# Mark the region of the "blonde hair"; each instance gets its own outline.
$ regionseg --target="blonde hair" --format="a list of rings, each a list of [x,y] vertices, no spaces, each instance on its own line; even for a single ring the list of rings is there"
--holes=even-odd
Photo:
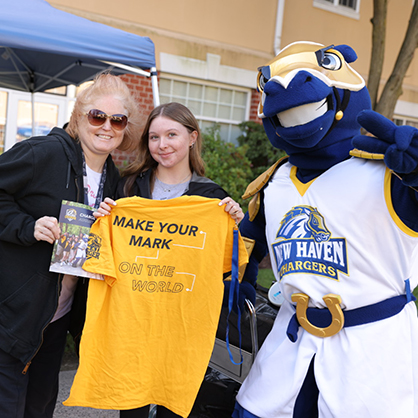
[[[151,155],[149,148],[149,132],[150,126],[153,120],[160,116],[164,116],[177,122],[184,126],[190,134],[196,130],[197,134],[196,141],[189,151],[189,162],[190,170],[197,173],[198,175],[203,176],[205,172],[204,162],[201,156],[202,146],[202,137],[198,122],[190,110],[185,106],[180,103],[174,102],[170,102],[159,106],[153,109],[149,115],[145,124],[139,143],[136,158],[126,169],[123,173],[123,177],[128,177],[125,184],[124,192],[128,197],[132,191],[132,186],[137,175],[149,169],[155,169],[158,164]]]
[[[74,108],[72,112],[70,120],[65,130],[69,135],[75,139],[79,139],[79,123],[84,114],[90,110],[97,99],[106,96],[111,96],[120,101],[123,105],[128,118],[128,122],[122,142],[117,149],[123,151],[132,151],[137,145],[140,132],[141,122],[141,116],[139,110],[139,106],[125,82],[119,77],[106,72],[98,74],[93,83],[88,87],[80,92],[77,96]]]

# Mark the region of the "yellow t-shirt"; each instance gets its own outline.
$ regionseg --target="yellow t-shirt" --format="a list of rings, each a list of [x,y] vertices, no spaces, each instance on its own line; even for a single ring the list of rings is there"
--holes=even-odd
[[[84,406],[105,409],[131,409],[150,404],[162,405],[184,418],[189,415],[211,356],[223,297],[223,273],[231,271],[234,222],[219,204],[219,200],[193,196],[183,196],[175,199],[156,201],[137,197],[120,199],[110,215],[100,219],[92,226],[86,262],[83,267],[90,272],[104,274],[105,281],[90,280],[86,321],[81,342],[80,363],[68,400],[63,403],[69,406]],[[248,259],[243,241],[239,236],[239,265],[247,263]]]

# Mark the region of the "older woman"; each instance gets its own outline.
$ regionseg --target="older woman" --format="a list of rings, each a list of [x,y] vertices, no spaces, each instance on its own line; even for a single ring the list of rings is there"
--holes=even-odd
[[[71,317],[80,320],[72,326],[75,332],[81,332],[83,314],[86,279],[48,272],[54,241],[60,236],[58,217],[62,200],[74,201],[97,207],[104,197],[114,195],[119,175],[110,155],[114,149],[127,150],[135,146],[140,117],[136,103],[125,83],[119,78],[110,74],[100,74],[93,84],[79,94],[67,129],[54,128],[47,136],[30,138],[17,144],[11,149],[0,156],[0,381],[0,416],[11,418],[41,418],[52,417],[57,395],[59,370]],[[82,299],[74,299],[75,288]]]

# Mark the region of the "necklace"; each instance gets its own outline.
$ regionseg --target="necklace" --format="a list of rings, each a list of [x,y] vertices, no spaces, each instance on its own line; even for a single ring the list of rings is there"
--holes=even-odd
[[[164,183],[158,179],[158,178],[155,174],[155,180],[153,189],[151,193],[152,199],[159,200],[163,200],[170,199],[182,196],[188,189],[191,176],[189,173],[180,183],[174,184],[170,184]]]
[[[169,184],[162,182],[158,177],[156,173],[155,175],[157,182],[158,180],[159,186],[164,192],[169,193],[173,191],[175,191],[182,188],[187,181],[190,176],[191,178],[191,174],[189,172],[180,182],[173,184]]]

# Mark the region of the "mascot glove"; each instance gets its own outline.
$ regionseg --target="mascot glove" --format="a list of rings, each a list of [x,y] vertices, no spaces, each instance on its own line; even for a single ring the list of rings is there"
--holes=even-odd
[[[398,126],[380,114],[371,110],[363,110],[357,117],[359,124],[374,136],[358,135],[353,137],[353,145],[357,148],[372,153],[384,154],[384,161],[388,168],[398,173],[405,174],[411,173],[418,168],[418,129],[408,126]]]
[[[245,312],[246,306],[245,299],[249,299],[255,306],[256,295],[256,291],[254,286],[248,282],[242,281],[239,285],[239,290],[238,305],[241,312]],[[223,306],[228,307],[230,288],[231,281],[224,281],[224,287],[225,285],[224,293]],[[237,305],[236,294],[234,294],[234,298],[232,307],[235,312],[238,312]]]

